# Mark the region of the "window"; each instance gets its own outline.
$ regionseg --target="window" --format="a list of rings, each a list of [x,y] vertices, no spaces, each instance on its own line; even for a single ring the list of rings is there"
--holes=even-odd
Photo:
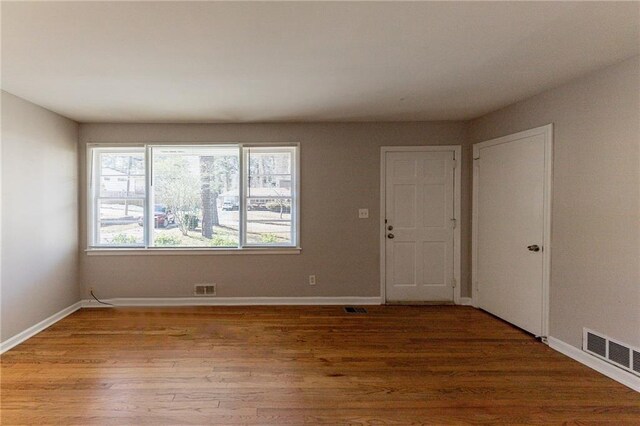
[[[154,212],[153,230],[152,245],[158,247],[239,247],[239,215],[237,210],[224,210],[224,200],[226,194],[239,190],[239,152],[238,147],[220,146],[182,147],[167,146],[151,148],[152,164],[152,188]]]
[[[294,156],[295,152],[293,148],[276,148],[250,147],[244,149],[246,169],[246,183],[244,200],[246,224],[244,245],[292,245],[294,241],[294,222],[292,218],[292,191]]]
[[[146,145],[134,147],[89,146],[89,248],[227,248],[294,247],[298,246],[298,147],[294,145],[273,146],[261,145]]]
[[[107,148],[93,151],[93,173],[91,181],[92,207],[93,216],[91,237],[95,246],[144,246],[145,242],[143,226],[145,215],[146,196],[145,173],[145,150],[140,148],[132,148],[116,149]]]

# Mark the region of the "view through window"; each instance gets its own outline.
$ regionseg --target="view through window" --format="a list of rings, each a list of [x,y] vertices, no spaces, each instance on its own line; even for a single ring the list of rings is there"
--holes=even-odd
[[[292,150],[285,148],[280,149],[270,148],[246,148],[246,162],[248,166],[248,181],[245,204],[247,221],[246,244],[291,244],[293,235],[291,210],[292,206],[292,167],[294,163]]]
[[[91,147],[90,205],[90,247],[233,248],[272,246],[295,247],[297,243],[297,182],[297,146],[283,146],[200,145],[196,146],[152,145],[140,147],[123,148],[111,147]]]
[[[93,206],[93,240],[97,245],[128,246],[143,246],[145,241],[143,229],[136,224],[143,222],[146,199],[145,170],[145,154],[144,149],[107,149],[101,150],[94,155],[94,173],[92,178]]]

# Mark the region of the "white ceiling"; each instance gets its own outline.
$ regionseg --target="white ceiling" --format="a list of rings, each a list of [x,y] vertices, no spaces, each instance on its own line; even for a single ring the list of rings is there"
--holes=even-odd
[[[326,3],[98,2],[2,2],[2,89],[81,122],[215,122],[456,120],[476,117],[537,93],[585,73],[640,53],[640,2],[535,3],[523,2],[469,3],[447,2]]]

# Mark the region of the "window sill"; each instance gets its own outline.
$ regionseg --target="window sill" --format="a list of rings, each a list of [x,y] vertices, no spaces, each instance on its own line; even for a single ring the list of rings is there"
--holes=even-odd
[[[200,255],[289,255],[300,254],[302,249],[298,247],[269,247],[257,248],[247,248],[241,249],[235,248],[209,248],[205,249],[195,248],[95,248],[85,249],[85,253],[89,256],[135,256],[158,255],[164,256],[169,255],[181,255],[185,256]]]

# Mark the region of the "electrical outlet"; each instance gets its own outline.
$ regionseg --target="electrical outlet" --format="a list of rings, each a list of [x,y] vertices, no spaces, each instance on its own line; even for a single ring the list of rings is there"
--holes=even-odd
[[[315,286],[316,284],[316,276],[314,275],[309,275],[309,285],[311,286]]]
[[[358,213],[358,217],[361,219],[365,219],[369,218],[369,210],[367,209],[359,209]]]

